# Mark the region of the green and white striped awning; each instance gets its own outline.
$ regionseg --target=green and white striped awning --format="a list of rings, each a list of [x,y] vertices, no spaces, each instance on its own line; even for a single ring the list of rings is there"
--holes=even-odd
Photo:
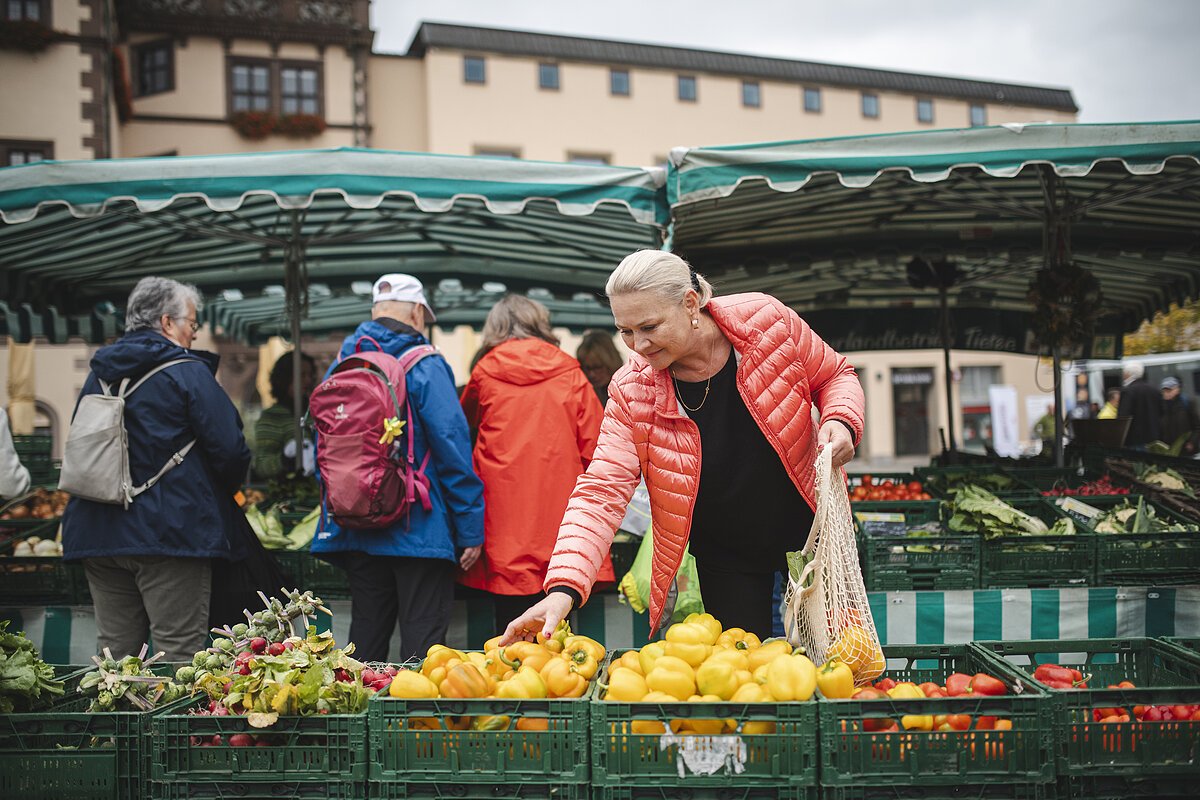
[[[954,261],[963,276],[950,292],[951,305],[969,317],[974,309],[1029,312],[1029,278],[1046,262],[1043,244],[1048,215],[1053,214],[1069,226],[1070,256],[1100,279],[1107,313],[1098,326],[1109,333],[1124,333],[1169,304],[1200,296],[1200,122],[1114,125],[1022,125],[673,150],[667,184],[673,222],[673,247],[714,279],[720,292],[756,290],[771,292],[803,313],[825,312],[832,326],[849,329],[886,308],[908,315],[938,306],[937,292],[910,287],[905,268],[913,258]]]
[[[55,326],[46,315],[58,312],[78,334],[97,301],[119,302],[141,276],[164,275],[196,284],[210,296],[232,288],[248,296],[283,282],[288,260],[303,262],[302,281],[330,284],[340,293],[354,280],[370,280],[388,271],[409,272],[432,284],[450,278],[472,287],[496,279],[516,290],[543,289],[558,297],[599,291],[612,267],[633,249],[658,246],[667,218],[661,170],[402,153],[357,149],[77,162],[43,162],[0,170],[0,295],[8,305],[0,314],[11,327],[30,317],[26,335]]]

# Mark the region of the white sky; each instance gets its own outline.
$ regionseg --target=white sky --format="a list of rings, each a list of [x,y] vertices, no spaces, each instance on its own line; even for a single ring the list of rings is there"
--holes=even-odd
[[[1200,119],[1200,0],[720,0],[603,0],[594,4],[567,0],[374,0],[371,11],[378,52],[404,52],[421,21],[436,21],[645,42],[992,80],[1071,88],[1083,122]]]

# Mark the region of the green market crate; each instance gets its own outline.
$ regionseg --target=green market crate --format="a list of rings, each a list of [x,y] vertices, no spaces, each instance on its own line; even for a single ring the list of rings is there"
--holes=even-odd
[[[958,487],[969,483],[978,485],[999,496],[1040,496],[1040,491],[1035,486],[1017,477],[994,465],[980,466],[923,467],[914,470],[917,480],[921,481],[926,492],[937,498],[948,499]]]
[[[12,538],[8,539],[0,553],[0,605],[72,603],[76,595],[75,577],[70,566],[60,556],[12,556],[13,549],[17,542],[36,536],[43,538],[55,538],[60,520],[47,520],[0,521],[0,532],[7,526]],[[17,525],[13,523],[32,523]]]
[[[290,584],[305,590],[310,590],[317,596],[325,600],[350,598],[349,580],[345,571],[315,556],[307,550],[277,550],[271,552],[276,558],[281,568],[291,580]]]
[[[1056,777],[1053,753],[1052,713],[1045,693],[1010,673],[994,669],[987,655],[964,645],[900,645],[883,647],[888,664],[885,676],[900,681],[943,683],[952,672],[990,672],[1005,682],[1010,693],[1003,696],[966,696],[951,698],[844,700],[820,699],[817,705],[820,719],[820,782],[826,797],[886,797],[890,791],[909,791],[911,796],[940,797],[962,789],[986,784],[993,785],[999,797],[1038,797],[1034,784],[1052,784]],[[905,715],[934,715],[963,714],[972,716],[971,728],[963,731],[866,731],[865,719],[898,720]],[[1010,730],[976,729],[976,724],[983,715],[1010,720]]]
[[[1055,757],[1064,792],[1070,796],[1114,798],[1136,796],[1144,790],[1160,792],[1158,796],[1193,796],[1200,776],[1200,722],[1138,722],[1131,711],[1137,705],[1200,704],[1200,658],[1175,646],[1146,638],[1115,639],[1043,640],[1015,642],[978,642],[973,645],[1000,667],[1019,670],[1033,683],[1032,673],[1038,664],[1053,663],[1090,675],[1089,687],[1107,687],[1128,679],[1138,687],[1133,689],[1094,688],[1071,690],[1047,689],[1054,715]],[[1093,713],[1097,708],[1119,708],[1131,716],[1131,722],[1098,722]]]
[[[976,589],[979,585],[980,538],[976,535],[951,533],[941,529],[936,534],[924,529],[914,531],[907,515],[902,522],[890,523],[899,515],[873,512],[860,513],[857,507],[852,507],[858,530],[858,542],[866,586],[869,591],[887,591]],[[921,504],[932,506],[935,521],[939,503],[933,501]]]
[[[715,788],[682,789],[667,787],[625,786],[610,786],[594,788],[592,796],[594,800],[709,800],[807,800],[819,800],[822,794],[819,786],[754,786],[744,785]]]
[[[344,781],[302,782],[280,780],[272,783],[248,783],[235,781],[210,782],[186,780],[174,780],[170,782],[151,782],[149,796],[155,800],[251,800],[354,800],[366,800],[366,787],[364,783]]]
[[[29,800],[139,800],[143,797],[151,769],[150,724],[154,712],[144,713],[127,712],[89,713],[85,710],[90,700],[81,696],[54,705],[51,710],[25,714],[0,715],[0,797]],[[167,708],[179,708],[189,702],[185,699]]]
[[[368,795],[373,800],[440,800],[444,798],[454,798],[458,800],[591,800],[594,796],[589,785],[585,783],[508,783],[502,782],[498,784],[429,782],[394,781],[390,782],[373,782],[368,785]]]
[[[1161,504],[1141,495],[1108,495],[1086,497],[1056,498],[1053,502],[1065,512],[1084,520],[1090,513],[1080,505],[1104,512],[1128,502],[1135,506],[1141,501],[1160,519],[1170,523],[1170,530],[1147,533],[1113,533],[1097,530],[1093,520],[1083,523],[1096,534],[1096,585],[1108,586],[1137,585],[1150,580],[1155,585],[1176,585],[1197,583],[1200,578],[1200,523],[1192,522]]]
[[[813,701],[801,703],[748,703],[712,702],[644,703],[608,702],[595,699],[591,704],[591,744],[592,784],[597,793],[613,789],[668,790],[701,797],[718,795],[705,793],[733,791],[733,796],[748,785],[777,792],[796,792],[817,786],[817,704]],[[678,735],[671,733],[632,733],[631,728],[636,721],[656,722],[668,727],[672,719],[735,719],[739,724],[736,732],[707,736]],[[774,724],[774,732],[743,732],[742,727],[751,721]],[[703,774],[703,765],[715,759],[722,763],[712,774]],[[599,681],[607,682],[607,666]]]
[[[887,518],[880,521],[902,517],[899,522],[907,528],[917,527],[941,522],[941,504],[935,500],[914,500],[912,501],[855,501],[851,503],[851,511],[855,518],[856,526],[861,530],[866,529],[864,522],[880,517]]]
[[[15,452],[23,459],[27,456],[42,454],[49,455],[52,450],[53,437],[49,435],[33,434],[35,435],[13,435],[12,439]]]
[[[1059,795],[1055,783],[984,783],[937,787],[913,786],[868,786],[846,787],[821,787],[822,800],[1055,800]]]
[[[1200,638],[1188,637],[1160,637],[1162,641],[1169,643],[1200,655]]]
[[[251,727],[246,717],[241,715],[219,716],[190,714],[205,702],[192,699],[187,706],[169,714],[161,714],[152,719],[151,730],[155,755],[153,778],[156,786],[182,781],[219,785],[227,792],[233,784],[345,781],[353,783],[365,781],[367,776],[367,714],[299,716],[282,717],[269,728],[259,729]],[[251,734],[255,746],[236,747],[226,744],[234,734]],[[222,737],[220,745],[200,745],[216,736]]]
[[[589,695],[595,688],[594,680],[584,698],[523,700],[503,699],[397,699],[381,694],[371,699],[367,711],[370,729],[370,785],[397,781],[470,785],[545,784],[588,784],[590,767],[586,758],[589,730]],[[509,717],[508,725],[492,730],[471,730],[465,719],[479,716]],[[531,727],[545,720],[547,730],[522,730],[523,720],[536,720]],[[433,729],[426,727],[426,720],[432,720]]]
[[[981,588],[1040,588],[1082,586],[1091,585],[1095,578],[1097,536],[1082,526],[1077,526],[1076,533],[1063,535],[1028,535],[1017,533],[990,538],[981,535]],[[1010,497],[1003,500],[1018,510],[1040,519],[1052,527],[1063,515],[1056,507],[1041,498],[1022,498]]]

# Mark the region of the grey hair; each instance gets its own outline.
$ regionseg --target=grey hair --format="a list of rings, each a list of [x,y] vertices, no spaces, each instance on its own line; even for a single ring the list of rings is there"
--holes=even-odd
[[[1124,364],[1122,371],[1123,375],[1126,379],[1138,380],[1144,377],[1145,367],[1143,363],[1138,361],[1131,361]]]
[[[606,285],[606,293],[609,298],[639,292],[654,292],[670,300],[682,302],[688,290],[695,290],[699,297],[699,307],[704,308],[713,297],[713,287],[703,276],[695,272],[685,260],[670,252],[650,249],[643,249],[626,256],[611,274]]]
[[[198,313],[202,306],[202,298],[195,286],[181,283],[172,279],[159,277],[146,277],[139,281],[129,296],[125,313],[125,331],[129,332],[147,329],[154,330],[161,330],[161,316],[166,315],[175,319],[184,319],[187,315],[187,303],[190,299]]]

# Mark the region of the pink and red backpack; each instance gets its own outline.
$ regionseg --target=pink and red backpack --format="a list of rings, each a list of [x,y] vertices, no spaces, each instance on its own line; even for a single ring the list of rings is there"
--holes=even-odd
[[[383,529],[405,517],[418,498],[426,512],[431,509],[429,482],[425,472],[429,459],[428,451],[419,466],[415,463],[413,427],[414,421],[406,386],[406,373],[419,361],[438,352],[432,345],[415,345],[397,358],[383,352],[374,338],[362,337],[356,342],[354,354],[339,361],[329,376],[312,391],[309,410],[320,438],[317,450],[317,464],[322,486],[322,521],[329,513],[341,527],[356,529]],[[397,435],[389,436],[388,420],[394,434],[397,420],[404,424]],[[362,351],[364,341],[375,345],[376,351]]]

